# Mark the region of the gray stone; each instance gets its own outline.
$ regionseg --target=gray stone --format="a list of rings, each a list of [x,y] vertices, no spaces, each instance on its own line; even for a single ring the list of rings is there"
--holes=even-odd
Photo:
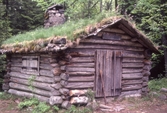
[[[162,94],[161,94],[157,97],[162,100],[166,100],[167,99],[166,95]]]
[[[161,88],[161,90],[159,91],[167,93],[167,88]]]

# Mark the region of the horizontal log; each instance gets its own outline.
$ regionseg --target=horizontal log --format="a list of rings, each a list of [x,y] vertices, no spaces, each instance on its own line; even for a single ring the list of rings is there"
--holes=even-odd
[[[128,85],[122,86],[122,90],[124,91],[137,90],[142,88],[142,85],[140,84],[136,84],[138,85]]]
[[[72,63],[76,62],[74,63],[91,63],[95,61],[94,57],[75,57],[71,59],[70,62]]]
[[[76,72],[68,72],[69,75],[79,76],[83,76],[81,75],[85,76],[94,75],[96,73],[94,72],[80,72],[74,71]]]
[[[46,96],[47,97],[60,95],[60,92],[55,90],[53,91],[48,91],[40,89],[38,89],[32,86],[28,85],[29,86],[16,83],[11,83],[13,82],[9,83],[10,88],[15,89],[21,90],[27,92],[25,91],[29,92],[44,96]]]
[[[122,86],[125,85],[129,85],[138,84],[142,84],[143,82],[143,80],[141,79],[137,80],[123,80],[122,82]]]
[[[60,83],[63,87],[68,85],[68,81],[62,80],[61,79]]]
[[[63,98],[62,100],[61,96],[52,96],[49,98],[49,102],[52,106],[53,105],[61,104],[63,102]]]
[[[67,67],[67,70],[70,72],[95,72],[95,68],[85,68],[77,67],[79,68],[73,67]]]
[[[61,73],[60,76],[60,78],[64,80],[68,80],[69,79],[69,75],[65,73]]]
[[[77,89],[82,88],[90,88],[94,87],[94,82],[71,82],[73,83],[68,83],[68,85],[64,87],[68,88],[72,88],[71,89],[75,88],[79,88]]]
[[[141,73],[143,73],[143,76],[149,76],[151,74],[150,71],[145,71],[145,70]]]
[[[31,79],[33,76],[32,75],[24,74],[16,72],[13,72],[9,73],[10,76],[15,77],[26,79]],[[54,79],[52,78],[45,77],[41,76],[37,76],[33,77],[36,78],[33,80],[46,83],[54,83]]]
[[[56,82],[60,82],[61,78],[60,76],[54,76],[55,83]]]
[[[101,31],[105,32],[109,32],[114,33],[125,34],[125,32],[120,29],[112,28],[106,28]]]
[[[119,41],[115,41],[109,40],[111,41],[107,40],[98,40],[94,39],[91,39],[87,40],[81,40],[80,43],[89,43],[102,44],[108,44],[115,45],[128,46],[141,47],[142,47],[144,46],[139,43],[132,42],[124,40]]]
[[[39,68],[41,69],[50,70],[54,68],[49,64],[40,64]]]
[[[12,58],[22,58],[23,55],[19,54],[12,54]]]
[[[27,92],[20,91],[13,89],[9,89],[8,93],[10,93],[16,95],[30,98],[34,97],[39,99],[41,101],[47,102],[48,103],[49,102],[49,98],[44,96],[42,96],[35,94]]]
[[[40,63],[50,63],[49,58],[45,58],[41,57],[40,59]]]
[[[52,63],[57,63],[57,62],[56,58],[49,58],[49,62]]]
[[[73,64],[69,64],[68,67],[87,67],[87,68],[91,67],[95,67],[95,63],[71,63]]]
[[[55,89],[57,89],[57,90],[61,88],[63,86],[59,83],[54,83],[56,84],[51,84],[50,86]]]
[[[36,88],[40,88],[41,89],[51,91],[55,89],[51,87],[51,84],[40,82],[35,81],[31,81],[31,85]],[[11,82],[20,84],[29,85],[30,85],[30,79],[25,80],[27,79],[22,79],[14,77],[11,77],[10,80]]]
[[[149,90],[147,86],[142,88],[142,92],[148,92]]]
[[[146,60],[142,61],[145,63],[143,64],[150,65],[152,64],[151,60],[144,59]]]
[[[40,72],[39,72],[41,76],[54,77],[54,76],[52,72],[53,71],[47,70],[40,70]]]
[[[3,83],[2,85],[2,89],[5,90],[9,90],[10,86],[9,88],[9,83]]]
[[[122,74],[122,79],[141,79],[143,77],[142,73],[134,73],[130,74]]]
[[[142,63],[122,63],[122,67],[124,68],[125,67],[129,67],[127,68],[131,67],[136,68],[134,67],[141,68],[139,67],[143,68],[144,66],[144,64]]]
[[[140,69],[136,68],[123,68],[122,71],[123,74],[132,73],[142,73],[143,69],[141,68],[142,69],[138,68]]]
[[[84,96],[80,96],[82,97],[72,97],[70,101],[71,104],[87,104],[89,100],[88,97]]]
[[[151,67],[151,65],[144,65],[143,69],[149,71],[150,71]]]
[[[11,65],[10,63],[11,67],[22,67],[22,63],[11,63]]]
[[[70,90],[69,94],[70,96],[74,96],[87,95],[85,94],[89,91],[87,90]]]
[[[22,68],[20,67],[11,67],[10,70],[16,72],[21,72]]]
[[[84,76],[79,76],[77,77],[71,77],[67,80],[70,82],[87,82],[85,81],[89,82],[93,82],[94,80],[94,76],[88,76],[90,77]]]
[[[122,57],[129,58],[138,58],[142,59],[143,58],[144,60],[144,55],[142,54],[137,54],[139,53],[133,54],[132,54],[124,52],[122,55],[124,56]]]
[[[59,64],[57,63],[51,63],[50,65],[54,68],[59,67]]]
[[[78,52],[77,51],[68,53],[70,56],[75,57],[93,57],[95,54],[92,52],[87,51],[89,52]]]
[[[96,45],[98,44],[92,44],[88,45],[88,43],[85,47],[85,44],[81,44],[76,47],[74,48],[81,49],[103,49],[118,50],[123,50],[134,51],[139,52],[137,51],[142,52],[145,50],[143,48],[139,47],[133,47],[125,46],[111,45],[102,44]]]
[[[130,63],[143,63],[143,59],[135,58],[123,58],[122,62],[125,63],[125,62]]]
[[[22,73],[31,75],[35,75],[36,76],[40,75],[38,70],[34,70],[32,71],[26,69],[22,69],[21,72]]]
[[[142,85],[143,87],[148,86],[148,82],[143,82]]]
[[[141,94],[141,89],[137,90],[129,91],[122,91],[120,96],[119,94],[118,100],[120,100],[129,95],[140,94]]]
[[[22,63],[22,59],[14,58],[12,58],[10,59],[12,63]]]

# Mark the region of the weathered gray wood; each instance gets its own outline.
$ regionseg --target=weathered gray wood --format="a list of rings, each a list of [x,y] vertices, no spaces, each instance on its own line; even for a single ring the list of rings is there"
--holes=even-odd
[[[29,85],[30,85],[31,83],[32,87],[39,88],[45,90],[51,91],[55,89],[51,87],[51,84],[41,82],[33,81],[30,82],[30,79],[26,80],[27,79],[22,79],[14,77],[11,77],[10,80],[11,82],[20,84]]]
[[[88,81],[93,82],[95,77],[93,76],[88,76],[90,77],[84,76],[79,76],[77,77],[69,77],[68,81],[71,82],[87,82],[85,81],[90,82]]]
[[[42,82],[47,83],[54,83],[54,79],[52,78],[40,76],[34,76],[20,73],[16,72],[11,72],[10,74],[9,72],[10,76],[15,77],[27,79],[31,79],[32,77],[36,78],[33,80]]]
[[[73,64],[69,64],[68,67],[87,67],[87,68],[91,67],[95,67],[95,63],[71,63]]]
[[[75,51],[73,52],[69,52],[69,55],[73,57],[93,57],[94,55],[94,53],[92,52],[87,51],[83,52],[81,51],[79,52]]]
[[[80,72],[74,71],[76,72],[68,72],[69,75],[80,76],[84,75],[82,76],[86,75],[84,76],[94,75],[96,73],[94,72]]]
[[[80,96],[82,97],[72,97],[70,101],[71,104],[87,104],[89,100],[88,97],[84,96]]]
[[[51,71],[53,76],[57,76],[60,75],[61,71],[60,68],[55,68],[50,71],[50,73]]]
[[[135,85],[128,85],[122,86],[122,90],[124,91],[137,90],[142,88],[142,85],[141,84],[137,84]]]
[[[123,74],[130,73],[142,73],[143,69],[141,68],[142,69],[138,68],[140,69],[136,68],[123,68],[122,71]]]
[[[121,40],[121,35],[116,33],[110,33],[104,32],[102,38],[102,39],[106,40],[110,40],[117,41]]]
[[[143,59],[135,58],[123,58],[122,62],[125,63],[125,62],[129,63],[133,63],[131,62],[136,63],[143,63]]]
[[[53,90],[55,91],[48,91],[40,89],[38,89],[34,87],[30,87],[30,85],[28,86],[16,83],[11,83],[13,82],[9,83],[10,88],[21,90],[26,92],[26,91],[40,95],[48,97],[53,96],[60,95],[59,91]]]
[[[41,63],[39,67],[41,69],[50,70],[54,68],[49,64],[43,64]]]
[[[121,34],[125,34],[125,32],[120,29],[114,28],[106,28],[102,30],[102,31],[106,32],[117,33]]]
[[[133,37],[135,37],[136,33],[135,35],[129,28],[126,27],[129,27],[122,24],[120,24],[117,26],[126,32],[126,33]]]
[[[23,55],[19,54],[12,54],[12,58],[22,58]]]
[[[59,91],[62,95],[69,95],[69,89],[64,88],[60,88]]]
[[[143,77],[142,73],[133,73],[129,74],[122,74],[122,79],[141,79]]]
[[[70,96],[74,96],[87,95],[85,94],[89,91],[87,90],[70,90],[69,94]]]
[[[49,58],[49,62],[52,63],[57,63],[57,60],[54,58]]]
[[[65,73],[61,73],[60,76],[60,78],[64,80],[68,80],[69,79],[69,75]]]
[[[135,68],[133,67],[139,67],[143,68],[144,66],[144,64],[142,63],[122,63],[122,67],[124,68],[125,67],[129,67],[127,68],[131,67]]]
[[[150,71],[151,67],[151,65],[144,65],[143,69],[149,71]]]
[[[145,63],[143,64],[150,65],[153,63],[149,60],[145,59],[143,62]]]
[[[144,81],[148,82],[149,79],[148,76],[144,76],[142,79]]]
[[[128,35],[121,35],[121,39],[128,40],[132,38],[133,37],[131,37]]]
[[[148,82],[143,82],[142,85],[143,87],[148,86]]]
[[[64,87],[72,89],[77,88],[75,89],[84,88],[93,88],[94,84],[94,82],[71,82],[73,83],[69,82],[67,86]]]
[[[10,66],[13,67],[22,67],[22,63],[10,63]],[[8,65],[9,65],[9,64],[8,63]]]
[[[39,75],[39,71],[35,69],[33,70],[25,69],[21,69],[21,73],[32,75]]]
[[[133,54],[132,54],[124,52],[123,55],[123,57],[127,58],[125,57],[130,58],[143,58],[144,60],[144,55],[142,54],[137,54],[139,53]]]
[[[136,94],[141,94],[141,89],[137,90],[127,91],[122,91],[121,95],[118,97],[118,100],[120,100],[125,97],[129,95]]]
[[[57,63],[51,63],[50,65],[54,68],[59,67],[59,64]]]
[[[22,63],[22,59],[15,58],[11,58],[11,62],[14,63]]]
[[[73,62],[84,63],[90,63],[94,62],[95,58],[94,60],[94,57],[75,57],[73,58],[72,58],[70,62],[73,63]]]
[[[21,72],[22,68],[20,67],[11,67],[10,70],[16,72]]]
[[[124,80],[122,81],[122,85],[130,85],[135,84],[133,85],[138,84],[139,84],[143,83],[143,80],[141,79],[137,80]]]
[[[61,104],[63,102],[63,98],[62,100],[61,96],[51,96],[49,99],[49,103],[52,105]]]
[[[77,67],[79,68],[73,67],[69,67],[66,69],[70,72],[94,72],[95,70],[95,68],[85,68]]]
[[[67,86],[68,84],[68,82],[64,80],[61,80],[60,83],[62,86]]]
[[[151,74],[150,71],[145,71],[145,70],[141,73],[143,73],[143,76],[149,76]]]
[[[92,43],[101,44],[105,44],[118,45],[129,46],[142,47],[144,46],[139,43],[132,42],[123,40],[119,41],[115,41],[109,40],[111,41],[105,40],[100,40],[90,39],[88,40],[82,40],[79,42],[84,43]]]
[[[56,84],[51,84],[50,86],[55,89],[57,89],[57,90],[61,88],[63,86],[59,83],[54,83]]]
[[[118,50],[124,50],[135,51],[139,52],[137,51],[142,52],[145,50],[143,48],[139,47],[135,47],[123,46],[113,45],[99,44],[100,45],[94,44],[86,45],[86,46],[83,44],[81,44],[76,47],[74,48],[81,49],[103,49]]]
[[[27,92],[20,91],[12,89],[9,89],[8,93],[9,93],[20,96],[32,98],[33,97],[37,98],[41,101],[47,102],[48,103],[49,102],[49,98],[44,96],[42,96],[35,94]]]
[[[9,90],[10,86],[9,88],[9,83],[3,83],[2,85],[2,89],[5,90]]]
[[[40,73],[41,76],[54,77],[54,75],[51,70],[42,70],[41,68]]]

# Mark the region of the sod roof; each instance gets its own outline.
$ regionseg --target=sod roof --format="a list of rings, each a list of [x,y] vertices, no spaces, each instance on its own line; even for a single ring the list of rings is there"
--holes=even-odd
[[[63,50],[69,47],[75,47],[78,40],[77,39],[85,40],[84,39],[90,36],[96,35],[102,30],[115,25],[118,25],[127,26],[120,28],[124,31],[129,35],[133,37],[137,38],[140,43],[147,48],[148,48],[153,52],[158,53],[158,50],[151,40],[150,40],[142,33],[133,26],[130,22],[125,19],[121,17],[116,16],[112,16],[104,19],[95,23],[92,22],[87,20],[82,22],[83,21],[79,21],[78,23],[73,22],[69,23],[67,23],[58,27],[54,27],[47,29],[41,29],[33,31],[13,37],[3,42],[3,44],[1,47],[3,50],[3,52],[19,53],[36,52],[37,52],[58,51]],[[68,30],[67,28],[68,25]]]

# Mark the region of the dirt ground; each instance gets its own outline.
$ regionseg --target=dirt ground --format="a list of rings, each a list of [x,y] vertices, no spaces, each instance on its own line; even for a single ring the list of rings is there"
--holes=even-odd
[[[110,106],[111,108],[112,109],[108,111],[105,109],[101,110],[103,109],[97,108],[97,110],[93,113],[167,113],[167,101],[165,100],[161,100],[156,98],[152,99],[148,98],[130,98],[119,101],[115,101],[112,99],[107,99],[107,106]],[[17,106],[19,102],[19,100],[18,99],[12,100],[14,99],[10,99],[8,100],[0,100],[0,113],[28,113],[26,109],[22,110],[19,110]],[[104,101],[102,98],[101,100],[97,100],[100,101],[104,106]]]

